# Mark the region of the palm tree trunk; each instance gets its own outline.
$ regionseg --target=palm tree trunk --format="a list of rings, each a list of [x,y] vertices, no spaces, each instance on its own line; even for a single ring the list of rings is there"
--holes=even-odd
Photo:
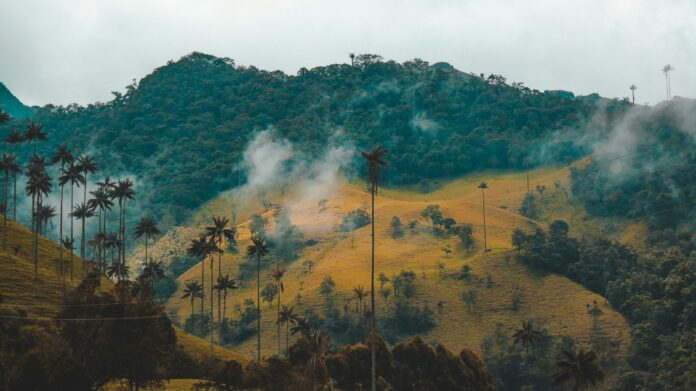
[[[290,321],[289,318],[286,322],[286,352],[285,354],[287,358],[289,355],[289,325]]]
[[[371,194],[371,263],[371,387],[372,391],[376,391],[376,350],[375,346],[376,338],[376,324],[375,301],[375,286],[374,282],[375,278],[375,197],[376,187],[373,183]]]
[[[70,253],[70,276],[72,282],[74,275],[74,244],[73,246],[74,240],[74,219],[75,218],[71,217],[70,222],[71,222],[70,233],[70,241],[71,246]],[[71,183],[71,209],[74,205],[74,184]]]
[[[16,174],[17,173],[13,174],[13,221],[16,221],[16,182],[17,184],[16,178]]]
[[[223,333],[223,327],[226,323],[226,301],[227,291],[226,288],[223,297],[223,307],[222,318],[221,316],[222,321],[221,325],[219,329],[219,334],[220,344],[222,344],[223,338],[222,331]]]
[[[277,344],[278,356],[280,356],[281,352],[281,343],[280,324],[279,319],[280,321],[280,314],[281,296],[280,281],[277,285],[278,298],[277,299]]]
[[[486,223],[485,202],[485,191],[482,187],[482,197],[483,217],[484,238],[484,256],[487,252],[487,238]]]
[[[82,278],[86,277],[85,276],[85,262],[84,251],[85,231],[85,218],[84,215],[82,219],[81,232],[81,241],[80,256],[82,260]]]
[[[210,310],[211,308],[210,317],[210,344],[211,354],[215,353],[214,352],[214,344],[213,340],[214,336],[214,299],[213,290],[214,282],[213,284],[214,266],[213,264],[214,260],[214,256],[211,252],[210,263]]]
[[[218,290],[218,319],[219,323],[222,318],[221,317],[221,294],[222,294],[221,290]],[[221,270],[221,261],[222,253],[218,253],[218,278],[222,277]],[[221,250],[222,248],[222,240],[223,242],[222,234],[220,234],[219,239],[219,244]],[[221,337],[221,333],[222,329],[220,328],[219,338],[220,337]],[[225,294],[226,296],[226,292],[225,290]],[[221,338],[220,339],[221,342]]]
[[[9,173],[5,172],[3,180],[3,202],[4,206],[3,215],[3,223],[4,227],[3,232],[3,249],[6,249],[7,243],[7,224],[8,202],[7,192],[8,184],[8,174]]]
[[[260,361],[261,355],[261,316],[260,293],[260,253],[257,252],[257,361]]]

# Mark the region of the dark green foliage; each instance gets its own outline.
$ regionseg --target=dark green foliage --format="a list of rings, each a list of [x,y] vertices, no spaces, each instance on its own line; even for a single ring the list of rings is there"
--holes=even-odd
[[[401,299],[396,299],[392,301],[393,305],[393,310],[389,312],[387,316],[380,319],[381,325],[379,329],[386,340],[392,343],[411,335],[427,332],[435,326],[434,315],[432,311],[426,304],[421,307],[416,306],[407,300]]]
[[[256,321],[258,318],[258,313],[254,300],[246,299],[242,305],[235,305],[234,309],[237,315],[235,319],[229,320],[223,324],[222,331],[223,339],[223,343],[238,343],[242,342],[256,334]]]
[[[159,300],[165,300],[169,298],[177,291],[178,285],[175,277],[168,273],[167,273],[155,283],[153,297]]]
[[[529,235],[524,235],[520,259],[526,264],[536,269],[556,272],[565,275],[592,290],[606,296],[610,303],[629,319],[633,325],[630,352],[628,363],[633,371],[625,371],[628,378],[620,380],[628,384],[639,382],[644,389],[682,389],[688,384],[694,384],[696,377],[687,374],[696,373],[696,362],[693,358],[693,351],[683,351],[690,344],[685,340],[692,336],[696,323],[696,261],[675,252],[659,251],[640,257],[624,245],[606,240],[579,241],[568,236],[568,225],[562,222],[554,222],[547,233],[541,230]]]
[[[631,122],[624,125],[632,130],[635,152],[628,155],[604,160],[599,158],[582,168],[571,170],[573,196],[583,203],[590,213],[599,216],[612,216],[622,218],[645,218],[650,228],[646,242],[652,246],[664,248],[673,246],[678,248],[686,255],[696,250],[696,204],[696,141],[693,137],[693,131],[696,121],[696,104],[693,100],[677,99],[652,108],[635,109]]]
[[[401,221],[397,216],[393,216],[390,223],[391,235],[393,238],[397,238],[403,236],[404,230],[403,232],[403,227]]]
[[[186,332],[191,334],[202,338],[206,336],[210,330],[210,318],[209,314],[204,314],[202,315],[197,313],[189,316],[184,323],[183,328]]]
[[[573,159],[585,152],[559,143],[550,146],[545,143],[556,132],[570,132],[595,109],[590,99],[560,96],[556,93],[531,90],[521,85],[509,85],[504,77],[493,75],[483,78],[462,73],[450,67],[413,66],[414,62],[370,61],[355,67],[339,64],[300,70],[296,76],[233,65],[233,61],[199,53],[193,53],[157,69],[138,83],[126,87],[125,93],[114,93],[113,101],[82,106],[46,106],[38,110],[33,119],[45,124],[50,134],[48,149],[63,141],[82,151],[92,144],[99,159],[115,156],[113,170],[128,172],[150,181],[154,190],[146,201],[152,210],[166,210],[179,221],[186,219],[190,211],[220,192],[238,184],[241,175],[238,164],[251,131],[274,125],[282,136],[295,143],[301,151],[312,155],[320,152],[331,134],[326,130],[340,127],[359,149],[366,149],[381,141],[390,152],[390,173],[385,178],[388,184],[418,183],[426,179],[449,177],[484,168],[521,168],[525,159],[535,163],[543,144],[548,157],[555,161]]]
[[[537,389],[542,390],[551,389],[552,379],[551,375],[555,370],[555,362],[558,353],[563,349],[572,348],[575,342],[569,337],[553,337],[544,329],[540,331],[534,343],[527,346],[514,343],[514,338],[505,332],[502,325],[498,325],[493,333],[484,339],[481,344],[482,358],[487,368],[491,371],[495,385],[498,390],[514,391],[514,390]]]
[[[538,205],[536,199],[533,194],[525,195],[523,200],[522,205],[519,210],[520,214],[528,218],[533,219],[537,219],[539,215]]]
[[[175,278],[181,276],[185,272],[198,263],[198,261],[194,257],[186,256],[174,256],[170,262],[167,268],[168,272]]]
[[[455,231],[460,240],[462,247],[466,250],[471,250],[474,245],[473,230],[473,226],[470,224],[464,224],[456,227]]]
[[[358,209],[352,210],[345,216],[344,215],[343,221],[339,229],[343,232],[349,232],[370,224],[371,220],[370,215],[363,209]]]

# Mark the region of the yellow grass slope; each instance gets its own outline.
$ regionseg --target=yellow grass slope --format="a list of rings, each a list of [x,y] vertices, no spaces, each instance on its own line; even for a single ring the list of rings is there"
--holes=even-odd
[[[411,270],[417,274],[415,303],[427,303],[435,313],[436,327],[424,336],[431,342],[442,342],[454,351],[467,347],[479,352],[481,341],[500,324],[511,333],[525,319],[535,319],[555,335],[570,335],[585,344],[590,338],[592,325],[584,306],[596,300],[605,312],[599,323],[606,333],[622,341],[622,349],[626,349],[629,331],[627,322],[598,295],[563,277],[555,275],[536,275],[514,262],[510,237],[514,228],[531,229],[536,225],[545,226],[551,218],[562,217],[567,220],[583,222],[580,228],[590,230],[591,221],[582,218],[582,212],[570,207],[562,189],[568,190],[568,169],[545,168],[531,173],[531,189],[543,184],[547,189],[544,202],[552,211],[543,215],[544,222],[527,220],[516,212],[527,189],[525,173],[484,173],[449,182],[433,193],[424,194],[396,189],[382,189],[376,198],[376,274],[384,273],[389,277],[403,270]],[[316,244],[305,248],[301,257],[290,264],[284,282],[283,302],[294,305],[299,311],[311,307],[321,312],[323,300],[318,292],[322,279],[330,274],[336,282],[338,307],[354,307],[351,292],[357,284],[369,289],[370,265],[370,234],[368,226],[349,234],[338,232],[337,226],[348,211],[368,206],[369,196],[364,185],[343,183],[328,200],[325,210],[320,209],[316,200],[293,200],[292,189],[285,200],[293,221],[305,234],[305,239],[314,239]],[[464,252],[455,236],[437,237],[419,215],[428,204],[439,204],[445,216],[474,226],[475,250]],[[183,254],[190,238],[196,237],[202,226],[198,222],[190,227],[178,228],[174,238],[168,234],[153,251],[163,254]],[[175,313],[182,322],[191,313],[190,301],[180,298],[185,280],[200,280],[200,263],[179,277],[179,290],[167,304],[168,310]],[[237,278],[239,264],[245,261],[244,251],[250,243],[249,221],[238,225],[240,253],[223,255],[223,273]],[[262,308],[263,355],[272,355],[276,350],[275,308],[263,303]],[[228,302],[228,314],[234,314],[233,305],[247,298],[256,300],[255,279],[243,282],[242,289],[232,292]],[[404,224],[419,219],[419,228],[397,239],[391,238],[389,224],[393,216],[398,216]],[[487,181],[490,189],[486,191],[488,247],[493,250],[483,257],[483,221],[480,190],[476,186],[483,180]],[[230,215],[232,198],[222,197],[204,207],[199,216]],[[466,281],[438,276],[438,262],[444,263],[448,272],[459,270],[465,263],[471,266],[474,277]],[[256,337],[230,349],[251,358],[255,349]],[[461,293],[475,289],[477,297],[475,308],[468,310]],[[515,312],[510,307],[514,291],[522,297],[521,307]],[[389,304],[378,297],[378,316],[383,315]],[[315,263],[314,270],[308,273],[303,263],[307,259]],[[270,280],[267,267],[262,273],[262,287]],[[441,248],[449,245],[454,252],[447,258]],[[206,261],[206,286],[209,281],[209,265]],[[206,311],[211,307],[206,293]],[[264,214],[272,222],[272,211]],[[245,208],[246,216],[254,211]]]

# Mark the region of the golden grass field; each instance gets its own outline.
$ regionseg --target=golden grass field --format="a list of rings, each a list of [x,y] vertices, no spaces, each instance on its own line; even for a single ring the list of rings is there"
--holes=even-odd
[[[514,228],[531,229],[537,225],[544,226],[556,218],[562,218],[571,224],[571,232],[598,233],[596,221],[591,219],[563,193],[563,188],[569,193],[569,168],[545,168],[530,172],[532,192],[537,185],[546,185],[543,216],[538,222],[522,217],[517,210],[526,191],[525,173],[480,173],[448,182],[432,193],[424,194],[409,190],[381,189],[376,198],[376,274],[384,273],[389,277],[403,270],[412,270],[418,275],[415,302],[428,304],[435,313],[436,327],[423,337],[429,342],[441,342],[454,351],[467,347],[480,352],[480,342],[500,324],[511,333],[525,319],[533,319],[555,335],[570,335],[582,344],[587,343],[593,331],[585,306],[597,299],[605,313],[600,320],[601,330],[623,342],[620,350],[625,351],[629,336],[629,324],[602,297],[563,277],[551,274],[537,275],[515,262],[510,236]],[[321,281],[329,273],[337,284],[337,306],[342,309],[344,302],[354,307],[351,292],[357,284],[370,289],[370,230],[368,225],[349,234],[337,232],[337,225],[349,210],[369,206],[369,196],[364,185],[343,182],[328,200],[325,210],[320,210],[316,200],[294,202],[291,188],[285,196],[285,206],[290,212],[292,222],[304,232],[305,240],[314,239],[317,244],[305,248],[300,258],[287,266],[282,302],[293,305],[300,311],[311,306],[321,312],[323,300],[318,292]],[[224,254],[222,261],[222,273],[237,277],[239,264],[245,261],[245,249],[250,244],[249,215],[262,212],[262,204],[234,206],[232,196],[223,195],[201,208],[190,227],[179,227],[162,238],[154,247],[151,253],[166,260],[168,255],[184,253],[190,239],[195,238],[213,215],[230,217],[234,207],[238,210],[238,254]],[[446,217],[452,217],[459,223],[468,223],[474,226],[475,249],[470,252],[463,251],[457,237],[436,237],[419,214],[428,204],[439,204]],[[200,263],[179,277],[179,289],[166,304],[167,308],[182,323],[191,313],[190,301],[180,298],[185,280],[200,280]],[[273,355],[276,351],[275,303],[271,308],[265,301],[262,305],[262,355]],[[391,238],[389,223],[393,216],[398,216],[404,224],[419,219],[419,228],[397,239]],[[228,315],[233,305],[247,298],[256,299],[255,278],[228,296]],[[483,256],[483,222],[479,184],[484,179],[490,187],[486,192],[488,246],[492,251]],[[466,281],[438,275],[437,262],[444,262],[447,271],[457,271],[466,263],[471,266],[475,278]],[[256,346],[256,337],[229,349],[249,358],[253,357]],[[478,298],[475,310],[469,311],[460,294],[475,288]],[[510,309],[512,292],[522,293],[522,306],[517,312]],[[378,316],[390,305],[378,296],[377,310]],[[314,270],[308,273],[302,264],[306,259],[315,262]],[[270,280],[267,267],[262,273],[262,287]],[[448,245],[454,250],[448,258],[441,249]],[[636,234],[617,232],[615,238],[630,237]],[[205,262],[206,286],[209,281],[209,263]],[[264,213],[273,228],[272,210]],[[276,194],[269,199],[281,204],[281,195]],[[486,279],[489,274],[494,282],[487,288]],[[302,297],[300,305],[294,300],[299,293]],[[205,308],[210,308],[207,294]],[[214,312],[217,318],[217,299]],[[214,268],[217,277],[217,259]]]

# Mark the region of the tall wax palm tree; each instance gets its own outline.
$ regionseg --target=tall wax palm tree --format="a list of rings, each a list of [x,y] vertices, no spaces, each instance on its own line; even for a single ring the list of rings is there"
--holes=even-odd
[[[206,252],[209,256],[210,278],[209,288],[210,290],[210,323],[211,327],[210,332],[210,342],[211,354],[215,353],[214,352],[213,332],[214,318],[214,297],[213,293],[214,289],[214,281],[213,277],[214,273],[214,260],[215,254],[219,255],[224,251],[218,247],[217,244],[213,238],[211,238],[206,241]]]
[[[98,167],[92,156],[86,155],[82,155],[76,159],[77,165],[81,168],[83,175],[85,179],[85,184],[83,198],[83,202],[86,203],[87,199],[88,175],[98,172]]]
[[[632,96],[632,103],[636,104],[635,103],[635,91],[638,87],[633,84],[628,88],[631,90]]]
[[[38,277],[38,253],[37,248],[38,244],[39,224],[36,211],[41,205],[43,197],[49,195],[52,187],[50,178],[46,172],[45,168],[45,164],[42,158],[36,158],[31,161],[27,172],[28,180],[25,186],[26,193],[32,197],[32,223],[33,237],[32,250],[34,266],[35,278]]]
[[[3,206],[2,210],[3,216],[3,249],[6,249],[7,241],[7,216],[9,212],[8,187],[9,180],[9,176],[13,173],[13,168],[16,163],[14,155],[3,153],[2,161],[0,159],[0,169],[3,173],[3,179],[2,200]]]
[[[356,311],[360,314],[364,314],[365,312],[365,308],[363,304],[363,303],[369,292],[364,290],[364,289],[361,285],[357,285],[353,290],[354,295],[357,300],[356,307]]]
[[[370,190],[371,196],[371,293],[371,334],[370,338],[371,356],[371,387],[372,391],[376,391],[376,351],[375,347],[376,333],[375,290],[375,210],[375,196],[378,190],[379,178],[379,167],[387,167],[387,163],[383,160],[387,152],[381,145],[370,152],[361,152],[362,156],[366,159],[368,166],[368,173],[371,186]]]
[[[64,143],[63,145],[59,146],[51,161],[53,164],[60,163],[60,175],[59,179],[60,191],[59,222],[59,237],[63,239],[63,211],[64,187],[67,182],[63,182],[62,178],[66,175],[66,165],[74,161],[74,157],[69,149]],[[63,248],[61,245],[60,250],[59,259],[61,271],[61,278],[63,271]]]
[[[276,284],[277,300],[277,352],[279,356],[281,354],[280,339],[280,315],[281,297],[281,293],[284,292],[284,285],[282,281],[287,270],[286,268],[280,267],[277,266],[271,270],[271,276]]]
[[[111,262],[112,266],[116,262],[114,258],[114,248],[120,248],[120,241],[116,232],[111,232],[105,235],[104,246],[105,256],[106,254],[106,250],[110,250],[111,258]]]
[[[597,362],[597,354],[593,351],[585,351],[581,349],[578,353],[566,349],[562,351],[563,358],[557,362],[558,369],[553,375],[553,385],[559,385],[573,381],[573,389],[576,391],[595,384],[603,380],[604,374]]]
[[[102,210],[103,216],[101,216],[102,221],[103,225],[100,231],[106,234],[107,230],[108,212],[112,209],[114,196],[113,191],[115,190],[117,183],[110,180],[112,179],[108,175],[102,179],[104,180],[96,182],[99,190],[101,190],[102,194],[105,195],[109,202],[103,201],[104,206]],[[104,253],[102,257],[104,259],[106,259],[106,248],[103,248]]]
[[[351,61],[351,67],[355,66],[354,65],[355,53],[351,52],[348,54]]]
[[[145,240],[145,264],[149,263],[148,252],[148,241],[156,236],[160,234],[160,230],[159,230],[155,221],[150,217],[142,217],[137,225],[135,229],[135,237],[140,238],[144,236]]]
[[[115,262],[106,268],[106,273],[109,278],[116,277],[118,282],[123,282],[128,278],[130,271],[128,266],[120,262]]]
[[[662,71],[665,75],[666,84],[667,96],[668,100],[671,100],[671,81],[670,72],[674,70],[674,67],[669,64],[668,64],[663,67]]]
[[[16,162],[16,157],[15,160],[15,164],[7,168],[13,175],[13,209],[12,220],[15,221],[16,219],[16,194],[17,174],[21,174],[21,167]],[[14,145],[21,144],[24,140],[22,133],[19,129],[13,129],[8,135],[5,139],[6,144]],[[9,214],[9,208],[7,212]]]
[[[291,323],[296,324],[300,318],[299,319],[299,315],[294,312],[294,307],[288,307],[285,305],[283,305],[280,311],[280,316],[277,323],[280,324],[285,324],[286,330],[286,352],[285,350],[286,358],[289,353],[289,328]]]
[[[125,226],[126,206],[127,200],[133,200],[135,196],[135,192],[133,188],[134,184],[129,178],[123,180],[119,180],[113,192],[113,197],[118,199],[119,205],[119,238],[121,246],[119,249],[119,262],[126,264],[125,263],[125,252],[126,248],[125,231],[126,233]]]
[[[203,286],[197,281],[194,280],[185,282],[185,287],[183,291],[185,293],[181,297],[182,299],[189,298],[191,305],[191,315],[195,314],[194,313],[194,306],[196,298],[201,298],[203,301]]]
[[[64,237],[66,238],[61,238],[60,241],[61,247],[64,248],[72,253],[74,250],[74,239],[72,239],[68,236]],[[61,273],[61,278],[64,285],[65,282],[65,276],[63,272],[63,263],[62,261],[60,265]],[[71,263],[71,276],[72,274],[72,261]]]
[[[521,328],[517,329],[513,335],[514,341],[514,345],[519,343],[527,350],[529,346],[531,346],[535,344],[537,340],[541,338],[542,333],[534,328],[532,321],[523,321]]]
[[[94,216],[94,209],[90,207],[90,206],[83,202],[75,205],[70,215],[74,219],[80,219],[82,223],[81,226],[81,235],[80,252],[80,256],[83,262],[82,273],[82,277],[84,277],[85,245],[85,231],[86,219]]]
[[[205,283],[205,259],[207,256],[207,239],[205,235],[201,235],[201,237],[197,239],[193,239],[190,245],[187,250],[187,253],[192,256],[201,261],[201,281],[200,283],[204,293]],[[205,313],[203,308],[204,304],[203,300],[201,300],[201,317]]]
[[[55,217],[56,213],[55,207],[50,205],[45,205],[41,204],[37,209],[37,220],[39,224],[39,229],[38,230],[41,235],[46,236],[46,231],[50,221],[52,227],[52,218]]]
[[[223,329],[222,325],[224,325],[226,320],[226,300],[229,289],[230,290],[238,289],[239,288],[235,280],[230,278],[228,274],[224,276],[218,276],[217,283],[214,288],[219,292],[223,292],[223,300],[222,313],[218,312],[218,316],[220,324],[219,331],[219,338],[222,342],[222,335]]]
[[[90,192],[93,198],[89,200],[89,205],[94,209],[98,211],[97,215],[98,219],[98,233],[104,237],[106,234],[106,212],[112,208],[113,202],[109,193],[104,187],[100,187],[96,190]],[[98,259],[105,260],[105,250],[103,246],[99,250]]]
[[[206,234],[217,243],[217,247],[222,250],[223,246],[223,242],[226,238],[229,243],[235,243],[235,228],[227,228],[230,220],[224,217],[213,217],[213,225],[206,227]],[[223,251],[219,251],[218,254],[218,277],[222,276],[221,265],[221,259]],[[218,318],[220,318],[220,311],[221,291],[218,291]]]
[[[486,254],[488,250],[487,247],[487,241],[486,220],[485,199],[485,190],[489,188],[487,183],[485,182],[481,182],[477,187],[481,189],[482,193],[482,203],[483,217],[484,239],[484,254]]]
[[[62,186],[70,182],[71,190],[71,194],[70,199],[71,211],[74,204],[74,191],[75,187],[80,187],[80,185],[85,185],[85,180],[83,175],[82,175],[80,167],[71,162],[69,162],[64,174],[59,179],[59,184]],[[74,274],[74,247],[71,248],[70,255],[70,274],[71,280],[73,280]],[[74,219],[70,218],[70,240],[74,243]]]
[[[47,139],[47,135],[43,131],[44,125],[35,123],[33,120],[27,127],[23,139],[28,142],[33,143],[34,149],[34,154],[37,155],[37,141],[44,141]]]
[[[261,259],[268,254],[269,251],[263,237],[252,237],[252,245],[247,247],[247,256],[251,258],[256,258],[257,264],[257,361],[261,360],[261,309],[260,286],[260,267]]]

